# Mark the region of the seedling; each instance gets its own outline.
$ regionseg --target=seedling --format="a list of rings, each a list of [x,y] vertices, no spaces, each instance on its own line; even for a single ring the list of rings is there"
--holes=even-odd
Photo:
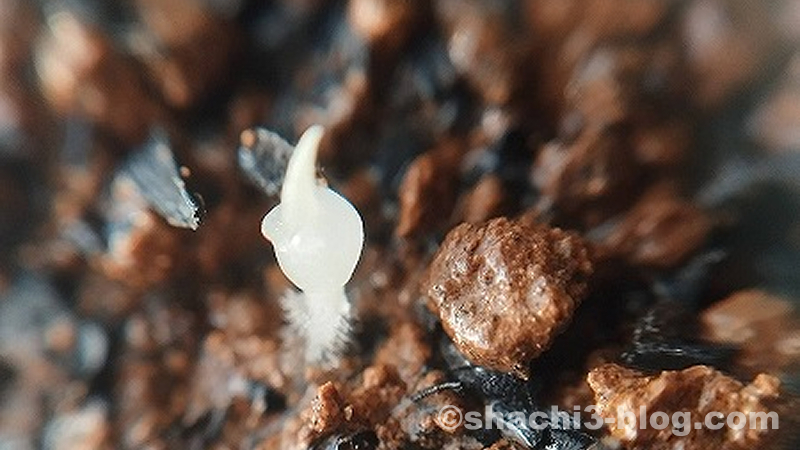
[[[363,222],[358,212],[350,202],[317,180],[315,167],[318,147],[323,134],[322,126],[312,126],[301,137],[289,161],[281,192],[281,202],[263,217],[261,233],[273,243],[278,264],[289,280],[302,290],[302,295],[290,295],[283,299],[290,323],[306,336],[306,360],[319,363],[328,355],[338,353],[349,338],[351,311],[344,287],[349,280],[359,259],[363,245]]]

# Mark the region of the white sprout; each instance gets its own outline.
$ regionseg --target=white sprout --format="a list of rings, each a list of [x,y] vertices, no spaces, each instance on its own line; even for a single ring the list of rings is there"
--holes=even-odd
[[[310,362],[322,362],[326,356],[339,353],[349,337],[351,316],[350,306],[343,287],[349,280],[359,259],[363,245],[363,222],[355,207],[343,197],[317,181],[315,166],[318,146],[323,134],[322,126],[312,126],[302,135],[288,164],[281,193],[281,202],[265,215],[261,228],[262,234],[273,243],[278,264],[288,279],[304,292],[300,295],[288,294],[283,300],[289,323],[304,335],[306,343],[306,359]]]

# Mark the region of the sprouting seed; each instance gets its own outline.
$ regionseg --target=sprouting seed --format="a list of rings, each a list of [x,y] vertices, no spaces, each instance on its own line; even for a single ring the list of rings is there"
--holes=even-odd
[[[302,135],[288,163],[281,193],[281,202],[265,215],[261,229],[263,235],[272,242],[279,265],[284,274],[302,291],[302,295],[287,295],[283,301],[289,321],[304,335],[306,343],[306,360],[313,362],[322,362],[329,356],[338,353],[349,337],[351,312],[344,286],[349,280],[360,258],[364,236],[362,219],[352,204],[340,195],[318,182],[315,169],[317,149],[323,133],[322,126],[313,126]]]

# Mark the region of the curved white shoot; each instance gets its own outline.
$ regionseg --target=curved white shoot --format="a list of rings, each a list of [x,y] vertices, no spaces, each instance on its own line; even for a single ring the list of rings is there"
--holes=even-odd
[[[316,163],[318,147],[324,132],[322,126],[316,125],[309,128],[301,137],[288,163],[281,194],[281,204],[283,208],[282,216],[290,228],[298,228],[303,220],[319,214],[319,204],[315,194],[318,187],[316,175]]]

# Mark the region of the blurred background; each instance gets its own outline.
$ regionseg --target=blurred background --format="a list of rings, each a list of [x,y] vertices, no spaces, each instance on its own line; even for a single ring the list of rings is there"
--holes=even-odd
[[[789,318],[800,293],[800,1],[452,0],[0,0],[0,449],[213,448],[254,448],[270,433],[267,419],[228,418],[224,437],[201,435],[215,417],[207,414],[258,382],[292,398],[276,355],[276,307],[261,306],[287,286],[274,269],[270,248],[257,232],[260,219],[276,199],[264,185],[282,174],[267,174],[272,155],[257,153],[257,162],[242,162],[240,133],[261,125],[293,142],[312,123],[328,128],[319,159],[326,178],[361,209],[373,254],[405,255],[428,250],[456,223],[520,214],[581,232],[597,245],[603,258],[623,266],[639,280],[673,276],[700,256],[712,255],[700,285],[692,285],[691,300],[699,309],[747,288],[781,299],[761,325],[778,331],[746,341],[762,356],[749,368],[779,374],[789,390],[799,391],[797,322]],[[239,388],[204,386],[203,355],[221,334],[231,342],[257,335],[235,358],[257,360],[261,366],[246,366]]]

